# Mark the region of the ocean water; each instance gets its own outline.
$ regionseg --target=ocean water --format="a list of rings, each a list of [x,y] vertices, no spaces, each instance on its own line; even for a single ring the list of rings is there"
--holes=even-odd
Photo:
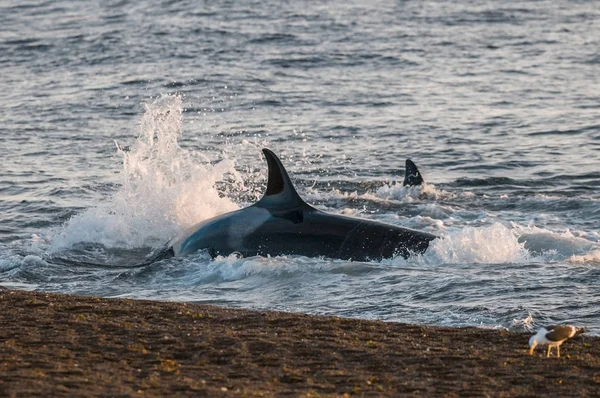
[[[4,1],[0,5],[0,285],[14,288],[101,296],[184,301],[447,326],[474,326],[528,330],[547,323],[570,322],[600,334],[600,9],[594,1],[537,0],[533,1],[264,1]],[[266,180],[266,165],[260,150],[265,146],[279,154],[303,198],[322,210],[378,220],[439,235],[424,255],[369,263],[294,256],[210,259],[205,253],[160,261],[144,267],[135,267],[187,227],[210,217],[251,204],[262,196]],[[421,188],[402,188],[405,158],[416,162],[427,183]]]

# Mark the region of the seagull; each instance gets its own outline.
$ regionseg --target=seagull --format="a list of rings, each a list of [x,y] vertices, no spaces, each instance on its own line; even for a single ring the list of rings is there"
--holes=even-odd
[[[558,325],[556,326],[551,326],[547,328],[542,327],[537,333],[529,339],[530,355],[532,355],[537,345],[548,345],[547,357],[549,357],[553,346],[557,348],[557,357],[560,357],[560,346],[563,342],[572,337],[585,331],[583,328],[579,329],[570,325]]]

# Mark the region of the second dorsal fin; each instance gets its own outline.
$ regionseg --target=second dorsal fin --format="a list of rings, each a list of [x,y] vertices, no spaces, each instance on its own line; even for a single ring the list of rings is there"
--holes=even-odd
[[[405,176],[403,186],[414,186],[423,185],[424,181],[416,165],[409,159],[407,159],[406,162],[405,172]]]
[[[268,208],[289,209],[298,207],[306,204],[300,197],[296,191],[290,179],[286,170],[280,160],[271,150],[264,148],[263,151],[268,164],[268,178],[267,187],[264,195],[260,201],[256,205],[262,207]]]

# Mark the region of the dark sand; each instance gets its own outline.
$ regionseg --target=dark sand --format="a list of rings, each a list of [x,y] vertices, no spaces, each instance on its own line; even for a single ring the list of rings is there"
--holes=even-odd
[[[600,338],[579,336],[562,344],[562,358],[545,358],[545,349],[537,350],[533,357],[527,353],[528,334],[472,328],[444,328],[273,312],[261,312],[179,303],[108,299],[7,290],[0,289],[0,396],[345,396],[562,396],[600,396]]]

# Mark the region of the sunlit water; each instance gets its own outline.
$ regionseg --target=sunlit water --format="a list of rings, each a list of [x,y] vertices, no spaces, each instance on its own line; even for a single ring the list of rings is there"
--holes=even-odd
[[[161,299],[441,325],[527,329],[550,322],[570,322],[600,333],[600,50],[600,10],[595,2],[539,1],[494,2],[374,1],[313,2],[59,1],[27,3],[8,0],[0,3],[0,209],[0,285],[18,288],[104,296]],[[269,147],[281,156],[302,197],[322,210],[373,219],[430,232],[440,236],[422,256],[363,263],[289,256],[269,258],[208,258],[205,253],[134,267],[187,227],[205,219],[255,202],[262,194],[267,174],[260,148]],[[402,188],[404,160],[409,156],[419,165],[427,184],[420,188]]]

